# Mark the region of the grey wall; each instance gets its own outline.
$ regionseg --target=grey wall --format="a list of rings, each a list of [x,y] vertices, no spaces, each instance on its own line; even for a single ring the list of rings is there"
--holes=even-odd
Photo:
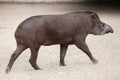
[[[82,2],[89,1],[91,0],[0,0],[2,2]]]

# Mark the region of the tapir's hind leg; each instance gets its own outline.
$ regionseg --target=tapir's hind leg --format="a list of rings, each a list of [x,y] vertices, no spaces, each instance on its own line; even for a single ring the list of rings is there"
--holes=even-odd
[[[12,55],[10,59],[9,63],[6,70],[6,73],[10,72],[11,68],[12,68],[13,64],[19,55],[26,49],[27,49],[27,46],[24,44],[17,44],[17,47],[15,51]]]
[[[32,66],[35,70],[40,70],[39,66],[38,66],[36,61],[37,61],[38,52],[40,47],[40,45],[36,43],[31,43],[30,47],[31,53],[31,55],[29,61]]]
[[[68,46],[67,44],[61,44],[60,47],[60,66],[65,66],[66,65],[64,60],[65,58],[66,53]]]

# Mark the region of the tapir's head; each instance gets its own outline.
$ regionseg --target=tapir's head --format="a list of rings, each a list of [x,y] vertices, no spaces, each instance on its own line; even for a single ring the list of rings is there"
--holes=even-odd
[[[113,30],[111,26],[105,23],[100,20],[97,14],[94,13],[90,15],[90,16],[92,23],[91,34],[97,35],[101,35],[109,33],[113,33]]]

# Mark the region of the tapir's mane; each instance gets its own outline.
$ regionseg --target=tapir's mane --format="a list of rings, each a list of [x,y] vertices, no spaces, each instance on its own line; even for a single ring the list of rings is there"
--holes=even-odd
[[[98,17],[98,16],[95,12],[87,10],[78,10],[80,11],[76,11],[69,13],[71,14],[73,13],[77,14],[82,13],[93,14]]]
[[[98,15],[96,15],[98,14],[92,11],[82,10],[83,11],[78,11],[78,13],[83,13],[81,12],[86,13],[90,15],[94,15],[96,18],[100,19]]]

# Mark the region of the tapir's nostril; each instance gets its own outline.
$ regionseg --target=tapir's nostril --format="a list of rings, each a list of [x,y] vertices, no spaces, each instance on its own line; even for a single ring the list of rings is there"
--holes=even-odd
[[[108,33],[110,32],[113,33],[109,30],[108,30],[104,33]]]

